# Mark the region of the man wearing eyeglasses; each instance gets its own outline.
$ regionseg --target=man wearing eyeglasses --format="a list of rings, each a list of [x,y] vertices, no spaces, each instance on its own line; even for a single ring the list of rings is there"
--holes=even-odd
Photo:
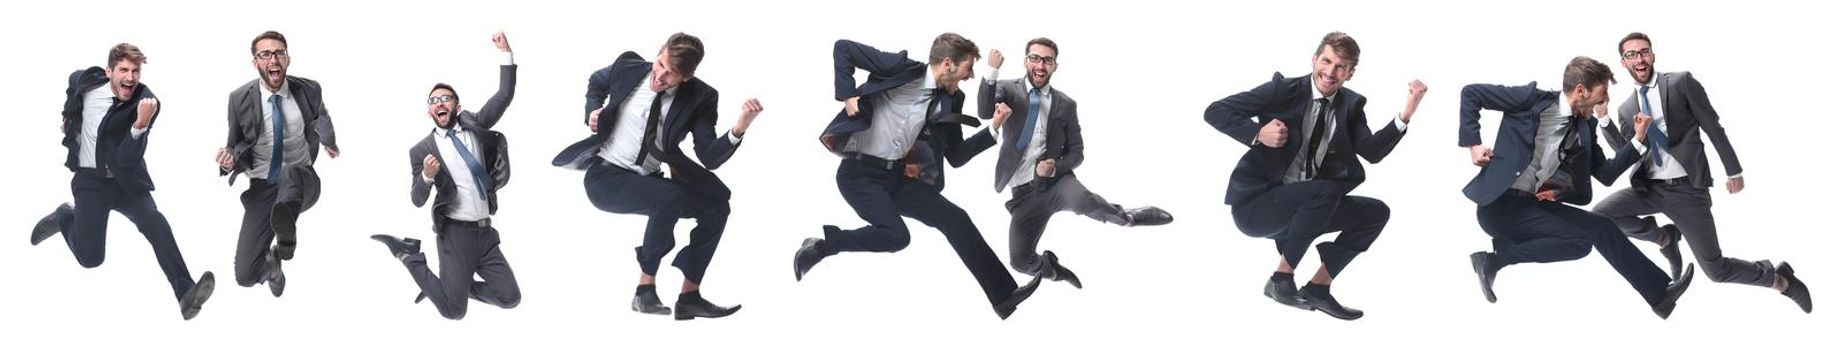
[[[283,295],[286,280],[280,262],[292,259],[297,242],[296,221],[299,215],[314,206],[320,196],[320,180],[313,167],[321,144],[331,158],[339,155],[332,120],[323,103],[321,85],[314,80],[288,75],[290,55],[286,38],[278,32],[268,30],[251,41],[252,64],[258,74],[258,78],[232,91],[228,103],[228,135],[226,146],[216,152],[220,176],[229,176],[228,182],[233,186],[239,173],[250,178],[248,187],[240,196],[244,211],[235,257],[235,275],[238,285],[246,287],[265,282],[275,297]]]
[[[392,254],[405,265],[420,291],[415,302],[428,298],[444,318],[459,320],[465,316],[469,297],[508,310],[520,304],[521,294],[514,275],[500,248],[500,233],[493,227],[491,217],[499,206],[497,192],[509,182],[509,160],[505,135],[491,129],[505,113],[514,96],[517,70],[509,44],[503,33],[495,33],[492,38],[495,47],[503,53],[498,90],[477,113],[463,110],[453,86],[437,83],[429,92],[427,113],[435,125],[435,129],[409,150],[411,176],[410,199],[418,208],[428,202],[431,189],[437,190],[431,210],[441,264],[439,276],[429,268],[426,255],[420,251],[420,240],[379,234],[370,237],[385,244]]]
[[[1614,192],[1592,210],[1611,218],[1627,236],[1658,244],[1669,265],[1672,277],[1682,273],[1681,245],[1685,239],[1705,275],[1716,282],[1745,284],[1772,288],[1791,299],[1807,314],[1813,309],[1807,286],[1797,277],[1789,264],[1782,262],[1775,267],[1768,261],[1747,261],[1724,256],[1716,232],[1708,189],[1714,183],[1702,138],[1703,131],[1712,142],[1726,170],[1726,188],[1730,194],[1739,193],[1745,186],[1742,169],[1728,137],[1701,83],[1688,72],[1659,73],[1654,69],[1655,57],[1649,36],[1634,31],[1618,42],[1623,65],[1638,85],[1618,110],[1620,124],[1605,124],[1606,135],[1624,135],[1606,139],[1617,148],[1629,144],[1645,155],[1630,177],[1631,187]],[[1629,141],[1637,132],[1635,118],[1650,119],[1645,142]],[[1674,223],[1658,227],[1654,214],[1666,215]]]
[[[910,231],[903,218],[908,217],[939,230],[977,282],[997,316],[1005,320],[1039,287],[1041,276],[1020,287],[965,212],[941,194],[946,182],[940,168],[943,160],[964,142],[960,129],[962,124],[978,125],[977,119],[960,113],[966,95],[957,85],[973,76],[973,63],[981,56],[975,43],[956,33],[942,33],[933,40],[926,64],[909,59],[906,51],[888,52],[850,40],[837,40],[833,46],[834,97],[845,105],[820,135],[820,144],[841,157],[835,177],[841,196],[868,225],[848,230],[832,225],[822,226],[822,237],[806,238],[794,255],[795,279],[799,280],[825,258],[844,252],[898,252],[910,244]],[[859,86],[854,78],[858,68],[869,72],[868,81]]]
[[[147,241],[179,304],[182,319],[193,319],[215,290],[214,273],[206,271],[195,281],[191,276],[165,216],[160,212],[152,195],[155,188],[147,168],[145,158],[152,125],[159,116],[160,102],[151,89],[141,82],[141,69],[148,59],[137,46],[122,42],[109,50],[107,67],[92,67],[74,72],[69,77],[60,126],[63,135],[62,144],[68,151],[65,166],[73,173],[70,188],[74,203],[62,204],[36,224],[31,233],[30,243],[35,246],[62,232],[63,241],[79,265],[86,268],[96,268],[104,262],[110,212],[117,212],[129,220]],[[56,291],[59,286],[55,283],[25,284],[14,287]],[[82,315],[87,318],[108,316]]]
[[[1073,170],[1084,162],[1084,146],[1075,101],[1061,91],[1050,87],[1050,79],[1058,68],[1059,46],[1049,38],[1035,38],[1026,43],[1026,79],[997,80],[997,73],[1005,59],[1000,50],[992,49],[988,61],[991,71],[979,86],[978,99],[979,117],[991,119],[991,127],[967,139],[952,157],[956,166],[994,146],[1001,146],[996,164],[994,190],[1000,192],[1010,188],[1013,198],[1004,204],[1011,214],[1010,235],[1011,267],[1016,271],[1054,281],[1065,281],[1080,289],[1082,281],[1051,251],[1035,252],[1051,215],[1065,211],[1077,213],[1104,222],[1124,226],[1150,226],[1167,224],[1173,220],[1170,214],[1156,207],[1123,208],[1089,191],[1076,177]],[[1023,109],[1024,116],[1012,119],[1013,105]]]
[[[1352,78],[1361,52],[1356,40],[1340,31],[1324,35],[1312,57],[1313,71],[1309,76],[1286,78],[1276,73],[1270,82],[1212,103],[1203,116],[1217,130],[1250,147],[1232,172],[1225,201],[1232,209],[1235,225],[1247,235],[1274,240],[1281,259],[1275,272],[1266,283],[1264,294],[1282,305],[1323,312],[1338,319],[1353,320],[1365,315],[1362,310],[1346,307],[1330,294],[1331,283],[1359,253],[1365,252],[1382,231],[1390,217],[1390,208],[1380,200],[1348,194],[1367,178],[1358,156],[1371,163],[1380,162],[1398,144],[1427,88],[1419,81],[1410,82],[1405,108],[1379,132],[1372,132],[1366,116],[1366,97],[1342,86]],[[1295,287],[1294,271],[1313,241],[1322,234],[1341,231],[1335,240],[1316,245],[1322,264],[1303,289]]]
[[[614,63],[591,74],[586,97],[585,122],[593,135],[566,148],[553,161],[553,165],[587,170],[583,183],[589,200],[598,209],[611,213],[649,216],[641,246],[634,248],[641,272],[630,308],[642,314],[671,315],[677,320],[724,317],[739,311],[740,305],[722,307],[704,298],[700,289],[730,215],[731,190],[712,172],[731,158],[762,107],[756,99],[745,100],[738,121],[722,135],[716,133],[718,90],[694,75],[705,53],[701,38],[676,32],[662,45],[651,63],[632,51],[621,54]],[[698,225],[690,231],[688,244],[680,250],[672,264],[685,275],[674,307],[666,307],[657,294],[655,279],[663,259],[674,247],[674,228],[680,218],[696,219]],[[687,134],[692,138],[695,161],[680,148]]]

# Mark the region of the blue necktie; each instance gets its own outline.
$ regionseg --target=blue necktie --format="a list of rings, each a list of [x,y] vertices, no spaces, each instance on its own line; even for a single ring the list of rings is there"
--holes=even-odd
[[[473,181],[476,187],[476,192],[481,199],[487,199],[487,192],[491,189],[487,184],[487,175],[486,171],[478,161],[474,154],[459,140],[456,130],[450,128],[446,134],[459,154],[472,175]]]
[[[1651,154],[1653,165],[1662,167],[1665,153],[1669,144],[1667,137],[1658,125],[1659,119],[1654,119],[1648,126],[1646,143],[1653,150]],[[1652,111],[1648,102],[1648,94],[1649,86],[1641,86],[1639,100],[1641,109],[1644,114],[1656,118]]]
[[[268,102],[272,111],[271,154],[269,161],[269,168],[267,179],[271,184],[279,183],[281,179],[281,169],[283,166],[283,133],[285,129],[285,116],[281,107],[279,95],[271,95]]]
[[[1039,88],[1032,88],[1029,93],[1029,104],[1026,116],[1026,123],[1019,132],[1018,142],[1016,147],[1020,149],[1026,149],[1033,136],[1038,117],[1038,112],[1040,104],[1040,99]]]

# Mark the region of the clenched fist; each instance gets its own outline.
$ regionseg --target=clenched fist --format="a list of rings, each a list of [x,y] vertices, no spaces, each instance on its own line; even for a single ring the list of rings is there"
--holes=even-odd
[[[441,168],[441,163],[433,153],[426,155],[423,159],[423,174],[425,178],[434,178],[439,172]]]
[[[1277,119],[1273,119],[1263,126],[1260,130],[1257,137],[1258,142],[1270,148],[1281,148],[1286,144],[1289,137],[1288,130],[1284,122]]]

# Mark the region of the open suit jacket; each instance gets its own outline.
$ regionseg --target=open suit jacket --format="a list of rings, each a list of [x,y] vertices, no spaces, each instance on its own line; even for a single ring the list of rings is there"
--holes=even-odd
[[[1058,89],[1050,89],[1051,109],[1036,122],[1045,123],[1044,150],[1039,159],[1021,159],[1027,150],[1016,146],[1013,141],[1003,143],[995,169],[994,191],[1002,192],[1015,174],[1025,163],[1032,164],[1048,159],[1054,159],[1056,169],[1051,177],[1038,177],[1036,181],[1047,181],[1073,174],[1073,170],[1084,161],[1084,144],[1078,119],[1075,101]],[[991,119],[998,102],[1011,106],[1015,113],[1007,119],[1001,129],[1012,135],[1035,131],[1025,129],[1030,87],[1027,79],[1006,80],[981,82],[977,99],[980,118]],[[1001,142],[989,132],[980,132],[967,139],[949,158],[954,167],[962,166],[974,156]]]
[[[663,145],[658,156],[663,164],[670,165],[672,179],[687,184],[700,193],[722,200],[730,199],[731,191],[711,170],[721,167],[733,154],[740,144],[715,134],[717,114],[718,91],[697,77],[678,85],[670,108],[660,120],[661,128],[657,134]],[[586,96],[585,115],[610,103],[615,106],[628,99],[633,91],[650,76],[652,65],[635,52],[624,52],[613,64],[593,73],[590,77]],[[611,138],[620,117],[619,108],[606,108],[597,116],[599,128],[593,135],[567,147],[553,160],[552,165],[576,169],[584,169],[596,162],[602,146]],[[698,160],[694,161],[677,146],[684,141],[686,134],[691,135]]]
[[[477,139],[479,161],[489,174],[491,188],[479,189],[487,194],[488,214],[497,213],[497,191],[508,184],[510,175],[508,143],[504,135],[491,129],[502,117],[514,97],[516,80],[516,66],[501,66],[500,89],[489,99],[479,113],[460,111],[455,127],[470,132]],[[440,152],[436,142],[453,142],[442,138],[437,138],[431,132],[409,150],[411,172],[410,201],[419,208],[427,203],[432,188],[439,188],[431,211],[436,218],[436,222],[452,209],[456,195],[455,182],[447,168],[447,164],[464,164],[464,159],[445,159]],[[423,157],[433,154],[442,165],[442,171],[437,173],[432,184],[423,182]]]
[[[1299,152],[1305,149],[1308,137],[1302,128],[1314,103],[1310,76],[1286,78],[1276,72],[1271,81],[1249,91],[1229,96],[1210,105],[1203,116],[1217,130],[1250,147],[1243,155],[1230,177],[1225,203],[1231,205],[1242,203],[1283,184],[1285,173]],[[1372,132],[1366,119],[1364,96],[1346,88],[1339,88],[1330,106],[1331,119],[1336,126],[1323,136],[1330,139],[1314,179],[1336,182],[1342,193],[1348,193],[1366,180],[1366,174],[1358,156],[1371,163],[1379,162],[1391,152],[1406,132],[1391,122],[1378,133]],[[1259,130],[1274,118],[1287,125],[1288,142],[1279,149],[1256,144]]]
[[[96,133],[95,158],[97,167],[109,170],[126,192],[146,192],[154,190],[154,185],[143,161],[151,127],[137,139],[129,134],[137,117],[139,100],[156,97],[145,84],[137,84],[129,100],[116,102],[105,114]],[[61,143],[68,149],[65,166],[75,173],[80,167],[78,155],[81,147],[78,139],[83,127],[84,94],[110,83],[104,68],[92,67],[71,73],[66,94],[67,99],[62,112],[64,136]],[[158,120],[157,109],[152,119]]]
[[[229,96],[228,113],[228,137],[225,147],[234,159],[235,169],[228,171],[220,170],[220,175],[229,175],[228,183],[234,184],[238,174],[251,170],[256,162],[253,148],[263,134],[270,130],[262,118],[262,108],[267,108],[267,103],[262,100],[261,82],[258,78],[232,91]],[[302,114],[304,139],[309,149],[307,163],[312,165],[317,156],[320,144],[337,151],[336,137],[332,120],[323,103],[321,86],[314,80],[293,76],[285,76],[291,94]]]

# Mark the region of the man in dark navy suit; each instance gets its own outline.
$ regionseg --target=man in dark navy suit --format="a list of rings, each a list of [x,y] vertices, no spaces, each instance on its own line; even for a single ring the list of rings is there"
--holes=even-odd
[[[31,232],[30,241],[35,246],[60,232],[79,265],[89,269],[99,266],[104,262],[109,211],[119,212],[133,223],[153,248],[154,255],[172,288],[184,319],[191,320],[214,291],[215,277],[207,270],[195,281],[191,276],[167,220],[158,209],[151,192],[155,189],[144,160],[151,126],[158,116],[159,102],[149,87],[140,82],[141,68],[147,58],[136,46],[124,43],[113,47],[109,53],[107,68],[93,67],[71,73],[62,115],[63,144],[68,150],[66,166],[73,174],[71,189],[74,202],[60,205],[49,215],[40,220]]]
[[[1609,218],[1567,204],[1584,205],[1591,201],[1592,178],[1608,185],[1637,159],[1638,152],[1628,145],[1619,148],[1609,161],[1597,143],[1594,123],[1610,123],[1594,109],[1602,108],[1608,99],[1606,90],[1615,80],[1607,65],[1586,57],[1575,57],[1567,66],[1562,81],[1562,92],[1538,90],[1533,82],[1525,86],[1468,85],[1461,91],[1459,146],[1470,148],[1473,164],[1482,168],[1462,192],[1477,205],[1478,225],[1492,237],[1493,251],[1476,252],[1469,257],[1487,301],[1496,302],[1493,284],[1499,270],[1508,265],[1578,260],[1595,249],[1627,280],[1659,317],[1668,318],[1693,274],[1684,274],[1675,281],[1640,253]],[[1483,145],[1479,133],[1481,108],[1503,112],[1494,147]],[[1646,136],[1640,131],[1635,137],[1640,143]],[[1639,130],[1651,120],[1642,117]]]
[[[963,143],[961,125],[978,126],[977,119],[961,113],[965,95],[957,85],[972,76],[972,64],[980,57],[975,43],[955,33],[945,33],[935,37],[926,64],[908,59],[906,52],[887,52],[849,40],[836,41],[833,52],[835,98],[844,103],[844,108],[821,134],[820,141],[826,149],[842,157],[835,177],[842,197],[868,225],[854,229],[824,225],[822,238],[807,238],[796,252],[793,263],[796,280],[801,280],[822,259],[843,252],[897,252],[907,247],[911,237],[903,216],[940,230],[982,289],[1000,319],[1006,318],[1039,286],[1040,276],[1020,288],[964,211],[940,194],[945,185],[942,163]],[[859,68],[869,72],[869,81],[857,86],[854,75]]]
[[[730,216],[731,190],[712,172],[726,162],[739,147],[744,134],[763,108],[754,98],[746,101],[735,125],[720,136],[716,133],[718,90],[694,75],[705,53],[700,38],[679,32],[669,37],[651,63],[632,52],[623,53],[612,65],[594,72],[589,79],[585,121],[593,135],[566,148],[553,161],[553,165],[588,170],[583,182],[591,203],[601,211],[649,216],[642,245],[635,249],[642,273],[630,308],[638,313],[671,315],[678,320],[724,317],[735,313],[741,306],[719,306],[703,298],[699,290]],[[673,262],[686,276],[674,307],[665,307],[657,294],[654,280],[662,260],[674,247],[674,227],[680,218],[696,219],[697,225],[690,233],[690,242],[681,249]],[[697,157],[694,161],[679,146],[689,134]]]
[[[1363,311],[1343,306],[1330,293],[1331,282],[1357,255],[1367,250],[1390,219],[1390,208],[1380,200],[1348,194],[1367,178],[1358,156],[1371,163],[1380,162],[1398,144],[1427,88],[1417,80],[1410,83],[1406,108],[1378,132],[1372,132],[1366,117],[1366,97],[1342,86],[1352,78],[1360,57],[1360,48],[1354,39],[1341,32],[1331,32],[1320,41],[1312,57],[1314,70],[1310,76],[1286,78],[1276,73],[1272,81],[1212,103],[1203,116],[1217,130],[1250,147],[1232,172],[1225,201],[1231,208],[1236,226],[1249,236],[1274,240],[1281,259],[1275,273],[1266,283],[1264,294],[1281,304],[1307,310],[1317,310],[1340,319],[1351,320],[1363,317]],[[1341,231],[1335,240],[1317,245],[1322,265],[1304,288],[1295,287],[1294,270],[1315,239],[1323,234]]]

